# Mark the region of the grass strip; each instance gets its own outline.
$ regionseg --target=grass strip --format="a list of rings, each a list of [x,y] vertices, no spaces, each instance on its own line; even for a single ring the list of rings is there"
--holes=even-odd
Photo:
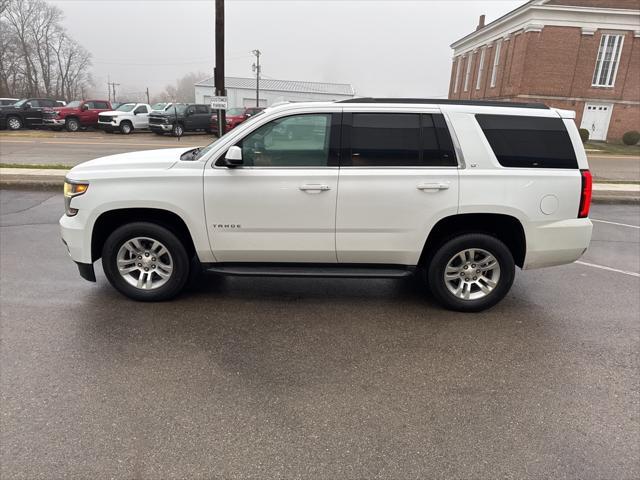
[[[11,163],[6,163],[0,162],[0,168],[9,168],[32,169],[47,169],[68,170],[74,167],[72,165],[56,164],[33,164]]]

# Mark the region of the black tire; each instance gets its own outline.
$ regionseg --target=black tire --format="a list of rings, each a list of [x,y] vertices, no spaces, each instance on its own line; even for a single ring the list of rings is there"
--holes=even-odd
[[[73,118],[71,118],[66,120],[65,125],[66,130],[70,132],[77,132],[80,128],[80,123],[77,119]]]
[[[184,135],[184,127],[180,124],[179,123],[174,125],[172,131],[172,135],[176,137],[180,137]]]
[[[122,121],[119,128],[121,133],[126,135],[132,133],[134,129],[132,124],[128,121]]]
[[[515,274],[515,265],[512,254],[508,248],[502,241],[490,235],[482,233],[469,233],[452,238],[439,247],[429,262],[427,269],[427,276],[429,287],[435,299],[446,308],[453,310],[465,312],[478,312],[490,308],[503,299],[510,289],[513,283]],[[481,298],[473,299],[460,298],[447,288],[448,283],[445,279],[445,269],[454,256],[468,249],[484,250],[493,256],[497,260],[499,268],[499,278],[490,293],[486,294]],[[482,295],[480,285],[476,284],[469,287],[470,296],[476,292]],[[472,272],[470,265],[463,270],[464,265],[460,259],[461,274],[467,275],[467,271]],[[483,267],[474,264],[475,272]],[[456,286],[453,277],[449,285]],[[482,272],[477,275],[481,278],[486,274]],[[479,258],[483,254],[478,252],[475,258]],[[485,275],[496,275],[492,271]],[[470,281],[477,278],[469,277]],[[486,287],[487,283],[482,283]]]
[[[105,275],[114,288],[129,298],[139,301],[159,301],[171,299],[180,293],[183,289],[190,276],[190,260],[184,245],[175,234],[166,228],[153,223],[143,222],[134,222],[120,227],[110,234],[103,247],[102,254],[102,262]],[[171,275],[165,283],[157,287],[149,290],[140,288],[128,283],[118,270],[118,253],[120,249],[127,241],[137,237],[143,237],[158,241],[165,246],[171,256],[173,267]]]
[[[24,126],[21,118],[17,116],[9,116],[7,119],[7,128],[10,130],[18,130],[22,128]]]

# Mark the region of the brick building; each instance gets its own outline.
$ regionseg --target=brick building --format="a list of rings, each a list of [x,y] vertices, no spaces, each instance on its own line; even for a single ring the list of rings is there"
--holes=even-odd
[[[588,129],[595,140],[617,140],[628,130],[640,130],[640,0],[532,0],[485,26],[483,15],[476,30],[453,43],[454,56],[450,82],[449,99],[504,99],[518,101],[542,102],[554,107],[575,110],[577,124]]]

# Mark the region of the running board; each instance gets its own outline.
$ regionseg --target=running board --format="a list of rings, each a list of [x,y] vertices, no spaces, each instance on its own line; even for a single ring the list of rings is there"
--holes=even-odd
[[[401,278],[411,276],[414,272],[414,268],[407,266],[390,266],[386,265],[376,266],[330,266],[302,265],[298,264],[294,265],[248,264],[212,264],[205,266],[206,271],[231,276],[261,276],[284,277],[307,277],[344,278]]]

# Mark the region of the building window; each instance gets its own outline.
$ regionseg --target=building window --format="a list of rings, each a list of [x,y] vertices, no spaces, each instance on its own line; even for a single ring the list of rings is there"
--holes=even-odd
[[[473,60],[473,54],[472,51],[469,55],[467,62],[467,67],[465,76],[464,87],[464,92],[468,91],[471,72]]]
[[[457,93],[459,88],[460,78],[461,69],[461,65],[463,58],[464,57],[458,57],[456,63],[457,63],[456,68],[456,72],[454,88],[454,93]]]
[[[490,87],[493,88],[496,86],[497,72],[499,64],[500,59],[501,47],[502,41],[496,41],[495,53],[493,65],[492,69]]]
[[[592,86],[601,87],[613,87],[614,85],[624,38],[624,35],[617,35],[603,34],[601,39],[593,77]]]
[[[482,79],[484,72],[484,67],[485,53],[486,47],[483,47],[480,56],[478,74],[476,84],[476,90],[480,90],[481,86]]]

